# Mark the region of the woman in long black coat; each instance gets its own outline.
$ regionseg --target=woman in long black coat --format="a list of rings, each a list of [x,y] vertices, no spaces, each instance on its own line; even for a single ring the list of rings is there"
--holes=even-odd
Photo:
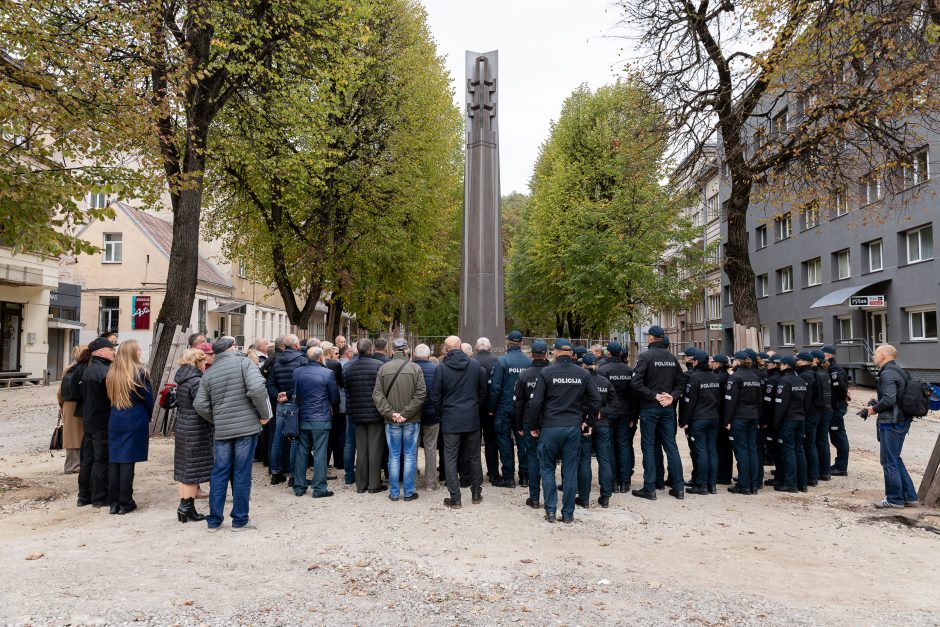
[[[207,364],[207,358],[204,352],[198,349],[187,349],[178,362],[180,367],[175,376],[178,411],[175,432],[174,478],[179,484],[180,502],[177,513],[179,522],[200,521],[206,517],[196,511],[194,503],[199,484],[210,480],[213,463],[213,426],[200,417],[193,408],[193,401],[198,391],[202,376]]]

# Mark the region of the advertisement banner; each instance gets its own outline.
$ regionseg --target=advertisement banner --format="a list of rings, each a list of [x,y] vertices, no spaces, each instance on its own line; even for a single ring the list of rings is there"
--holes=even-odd
[[[132,296],[132,319],[131,324],[133,330],[148,330],[150,327],[150,296]]]

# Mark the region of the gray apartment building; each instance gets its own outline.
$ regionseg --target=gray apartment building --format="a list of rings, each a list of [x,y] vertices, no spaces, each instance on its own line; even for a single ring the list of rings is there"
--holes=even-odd
[[[934,257],[934,234],[940,223],[938,160],[940,143],[934,135],[926,145],[912,152],[910,165],[905,171],[903,191],[889,193],[879,181],[850,182],[830,206],[803,212],[775,206],[751,205],[748,218],[749,246],[762,325],[763,349],[785,354],[832,344],[838,349],[837,359],[847,367],[854,381],[865,386],[874,383],[870,358],[875,347],[886,342],[898,347],[898,362],[930,382],[940,382],[940,345],[938,341],[937,304],[940,299],[940,266]],[[733,346],[733,320],[727,276],[722,272],[722,322],[726,350]],[[730,193],[728,181],[722,177],[721,193],[724,200]],[[727,241],[727,221],[721,220],[721,241]]]

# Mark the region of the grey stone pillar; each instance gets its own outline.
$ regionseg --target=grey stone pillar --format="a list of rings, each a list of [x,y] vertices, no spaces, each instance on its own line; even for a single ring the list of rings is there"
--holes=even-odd
[[[504,288],[501,231],[497,96],[498,51],[479,53],[466,51],[466,112],[465,199],[463,225],[460,315],[458,332],[463,341],[473,343],[480,337],[488,337],[493,345],[493,352],[505,352]]]

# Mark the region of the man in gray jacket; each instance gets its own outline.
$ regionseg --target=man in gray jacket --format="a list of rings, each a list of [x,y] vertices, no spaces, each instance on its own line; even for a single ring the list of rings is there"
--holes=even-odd
[[[236,352],[235,338],[225,335],[213,344],[215,359],[212,368],[207,370],[202,380],[193,404],[194,409],[207,421],[214,424],[214,462],[210,483],[210,514],[206,518],[209,531],[218,531],[224,519],[224,506],[230,478],[232,483],[233,504],[231,514],[233,531],[256,529],[249,519],[249,504],[252,476],[252,462],[259,432],[271,417],[271,408],[264,380],[256,366],[243,354]]]
[[[900,405],[900,400],[906,385],[907,374],[895,363],[897,351],[893,346],[887,344],[877,347],[872,360],[879,369],[877,377],[877,402],[866,409],[869,416],[877,414],[878,440],[880,444],[880,458],[885,480],[885,499],[875,504],[878,509],[913,507],[919,506],[919,499],[909,474],[901,457],[901,453],[905,438],[911,426],[911,417],[904,415]]]

